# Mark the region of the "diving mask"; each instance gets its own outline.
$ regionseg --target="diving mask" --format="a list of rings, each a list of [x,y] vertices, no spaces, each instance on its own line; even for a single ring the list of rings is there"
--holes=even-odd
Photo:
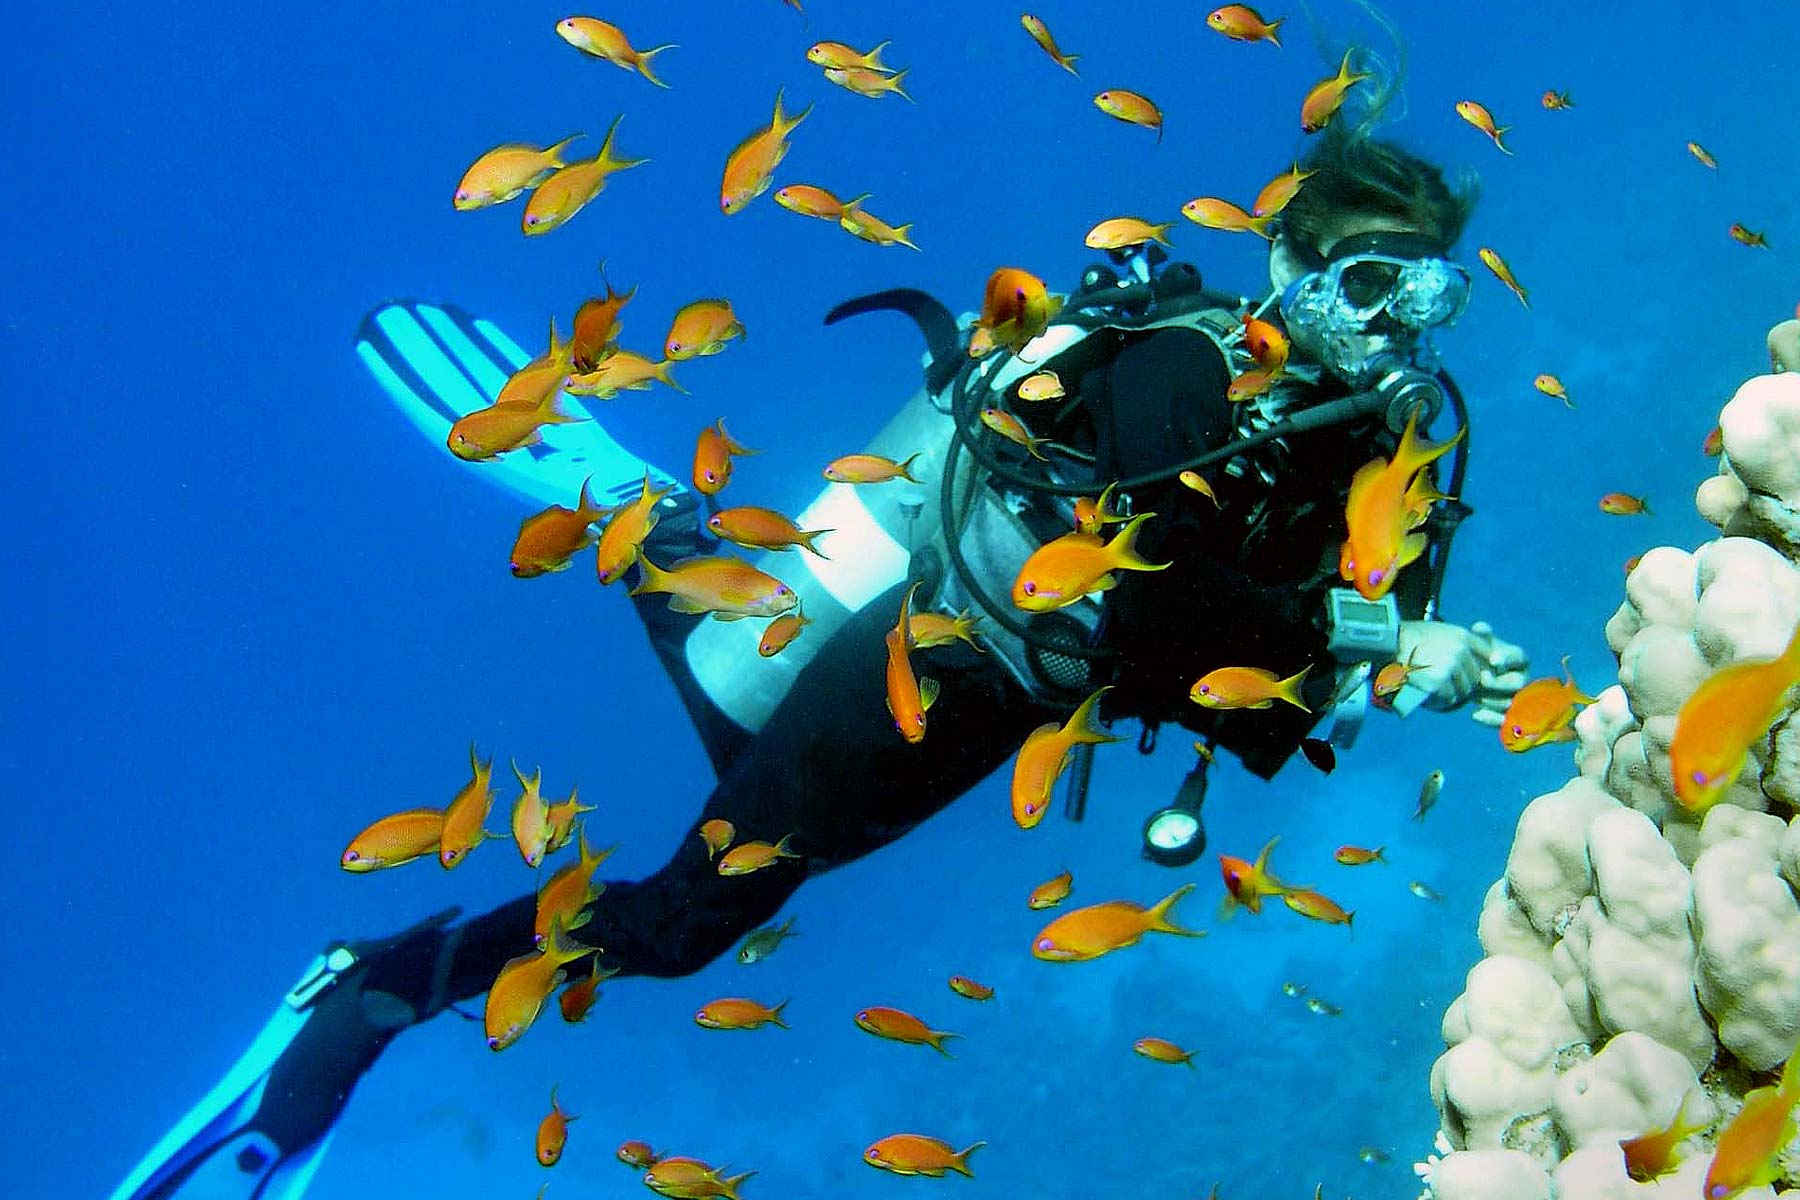
[[[1354,384],[1375,358],[1405,350],[1431,330],[1455,322],[1467,306],[1472,281],[1466,268],[1441,256],[1443,248],[1430,239],[1411,234],[1379,232],[1346,237],[1334,247],[1331,257],[1287,287],[1280,307],[1289,332],[1303,348],[1329,370]]]

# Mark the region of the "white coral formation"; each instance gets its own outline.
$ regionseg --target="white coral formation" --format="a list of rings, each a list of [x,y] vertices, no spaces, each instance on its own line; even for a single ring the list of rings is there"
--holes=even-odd
[[[1626,599],[1604,630],[1619,663],[1618,676],[1575,721],[1577,774],[1560,789],[1531,801],[1521,815],[1504,875],[1487,894],[1478,928],[1484,954],[1443,1019],[1446,1050],[1431,1071],[1432,1094],[1440,1112],[1439,1151],[1416,1169],[1436,1200],[1500,1200],[1553,1195],[1560,1200],[1699,1200],[1713,1141],[1744,1093],[1794,1052],[1800,1031],[1800,720],[1754,746],[1738,781],[1701,820],[1676,801],[1668,753],[1680,707],[1703,679],[1726,663],[1778,655],[1800,616],[1800,322],[1771,333],[1771,355],[1787,372],[1749,380],[1720,414],[1724,448],[1719,474],[1700,488],[1695,505],[1724,535],[1692,552],[1663,546],[1646,553],[1626,581]],[[1715,1122],[1682,1145],[1676,1169],[1653,1182],[1634,1181],[1626,1173],[1620,1141],[1667,1125],[1685,1101],[1689,1119]],[[1742,1192],[1748,1200],[1775,1195],[1769,1187]]]

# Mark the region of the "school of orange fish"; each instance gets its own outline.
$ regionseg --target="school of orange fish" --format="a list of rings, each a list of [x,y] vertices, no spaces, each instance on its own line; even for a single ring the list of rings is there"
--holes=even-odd
[[[447,448],[474,464],[537,444],[542,426],[585,419],[559,411],[561,394],[606,399],[658,383],[678,389],[670,364],[717,354],[745,331],[727,299],[699,299],[678,310],[656,360],[618,347],[622,311],[636,293],[607,285],[576,309],[567,341],[552,322],[547,352],[512,374],[493,404],[456,422]],[[671,609],[723,619],[769,618],[758,652],[778,655],[808,624],[793,589],[735,556],[722,554],[661,566],[641,555],[664,495],[647,476],[637,500],[605,510],[582,488],[572,509],[556,505],[524,519],[510,556],[511,572],[522,579],[566,570],[580,552],[594,547],[599,584],[615,583],[635,564],[642,577],[631,593],[668,593]],[[501,1051],[527,1032],[555,991],[565,1021],[582,1021],[607,974],[597,963],[571,982],[568,967],[599,950],[572,939],[603,886],[593,876],[612,850],[592,851],[577,820],[590,806],[544,798],[541,775],[512,766],[520,787],[509,834],[526,866],[542,875],[547,858],[573,842],[578,856],[539,885],[533,945],[504,966],[488,992],[483,1020],[489,1047]],[[1800,631],[1779,658],[1728,665],[1707,678],[1680,712],[1670,758],[1679,800],[1696,813],[1715,803],[1782,710],[1786,691],[1800,680]],[[1393,459],[1375,458],[1350,481],[1339,574],[1366,598],[1379,599],[1426,546],[1421,526],[1440,494],[1429,467],[1456,442],[1424,443],[1409,420]],[[520,228],[535,237],[564,225],[599,195],[611,175],[647,162],[618,154],[616,118],[594,158],[570,163],[562,156],[578,134],[544,148],[510,142],[486,152],[467,169],[452,197],[456,210],[482,210],[528,193]],[[1137,554],[1134,538],[1153,513],[1124,518],[1109,509],[1112,488],[1075,503],[1075,529],[1032,552],[1011,585],[1011,600],[1024,613],[1048,612],[1114,587],[1117,571],[1163,571]],[[492,769],[470,746],[470,779],[445,807],[394,812],[357,834],[339,860],[354,874],[386,869],[434,854],[448,871],[491,837]],[[1087,961],[1137,944],[1147,933],[1203,936],[1171,919],[1190,882],[1152,905],[1116,899],[1064,912],[1031,939],[1030,954],[1049,962]],[[914,610],[915,583],[886,638],[885,690],[897,732],[909,743],[923,743],[938,683],[914,670],[914,654],[960,639],[979,649],[977,618]],[[1721,1134],[1705,1194],[1723,1200],[1768,1168],[1800,1093],[1796,1054],[1776,1087],[1759,1089]],[[1076,746],[1116,742],[1095,717],[1101,688],[1065,721],[1033,730],[1013,760],[1011,812],[1022,830],[1038,825]],[[967,352],[978,359],[999,348],[1017,355],[1050,324],[1062,304],[1033,273],[1004,266],[990,276]],[[1592,701],[1565,671],[1531,682],[1514,695],[1498,733],[1512,753],[1574,739],[1573,718]],[[1274,898],[1307,919],[1350,927],[1355,915],[1319,891],[1281,881],[1268,865],[1277,837],[1252,860],[1220,854],[1224,916]],[[772,118],[726,156],[719,207],[732,216],[767,192],[808,109],[790,116],[777,95]],[[628,1140],[616,1155],[664,1197],[737,1199],[744,1174]],[[1278,701],[1304,709],[1305,668],[1287,678],[1261,665],[1217,668],[1193,683],[1191,701],[1212,709],[1268,709]],[[1296,165],[1264,185],[1249,211],[1216,196],[1184,203],[1180,215],[1205,228],[1273,237],[1270,226],[1309,176]],[[914,245],[908,224],[892,225],[820,187],[793,182],[774,191],[776,203],[878,245]],[[865,98],[911,97],[881,51],[820,40],[804,54],[832,83]],[[818,535],[771,509],[746,505],[717,510],[707,525],[718,538],[753,550],[811,550]],[[869,1165],[905,1175],[972,1174],[967,1161],[981,1141],[959,1151],[937,1137],[896,1132],[862,1152]],[[636,50],[620,28],[592,17],[566,17],[554,29],[571,47],[663,86],[650,61],[673,45]],[[729,821],[709,820],[697,831],[722,876],[745,875],[797,856],[788,838],[740,841]],[[1234,403],[1260,395],[1284,373],[1290,345],[1278,326],[1243,313],[1241,343],[1253,363],[1230,384]],[[711,498],[731,483],[734,458],[754,454],[718,421],[698,434],[691,484]],[[1650,1180],[1672,1168],[1675,1145],[1698,1129],[1677,1112],[1669,1126],[1621,1143],[1633,1177]],[[1304,134],[1324,129],[1363,79],[1347,51],[1338,69],[1304,94],[1299,123]],[[707,1030],[786,1028],[782,1005],[726,996],[702,1006],[693,1019]],[[883,1039],[944,1049],[951,1035],[898,1008],[871,1006],[854,1015],[857,1026]],[[912,463],[859,452],[833,460],[823,477],[853,487],[912,480]],[[1233,41],[1280,46],[1277,21],[1235,3],[1210,12],[1207,27]],[[1161,241],[1174,224],[1117,216],[1096,223],[1084,243],[1116,250]],[[1103,114],[1162,134],[1163,112],[1145,95],[1113,87],[1093,97]],[[561,1161],[571,1119],[553,1092],[536,1137],[536,1159],[547,1168]],[[1021,414],[990,406],[980,414],[986,428],[1040,459],[1042,443]],[[1063,396],[1061,380],[1047,369],[1020,380],[1011,397],[1025,406]],[[1155,1062],[1193,1066],[1193,1052],[1159,1036],[1143,1036],[1132,1049]],[[1503,128],[1480,102],[1459,101],[1454,112],[1508,154]],[[1386,663],[1373,676],[1375,702],[1385,704],[1423,663]],[[1040,18],[1022,15],[1023,30],[1065,71],[1080,74]],[[1031,910],[1055,909],[1073,892],[1067,870],[1030,892]],[[766,958],[791,931],[792,924],[751,934],[739,961]],[[1478,258],[1528,308],[1530,299],[1501,255],[1483,246]],[[1347,868],[1387,862],[1384,848],[1342,845],[1333,858]],[[1642,498],[1610,492],[1599,504],[1608,514],[1649,514]],[[1445,776],[1436,770],[1424,782],[1413,818],[1421,821],[1440,796]],[[965,975],[950,976],[949,988],[970,1001],[990,1000],[994,990]],[[1309,739],[1305,756],[1323,771],[1333,767],[1329,746]],[[1574,407],[1559,378],[1544,373],[1534,387]],[[1728,235],[1745,246],[1768,247],[1766,237],[1734,223]],[[1544,91],[1545,111],[1574,109],[1567,92]],[[1180,481],[1217,504],[1207,480],[1191,470]],[[1305,1004],[1317,1016],[1343,1010],[1314,995]],[[1717,169],[1712,156],[1692,141],[1686,148],[1707,169]],[[1440,898],[1423,881],[1408,886],[1421,899]],[[1299,999],[1307,986],[1288,982],[1283,992]],[[1363,1161],[1385,1160],[1385,1152],[1365,1147]],[[1704,449],[1718,453],[1716,428]]]

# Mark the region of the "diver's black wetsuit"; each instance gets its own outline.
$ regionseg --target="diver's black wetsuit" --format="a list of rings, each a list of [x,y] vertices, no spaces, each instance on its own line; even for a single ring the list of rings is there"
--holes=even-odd
[[[904,743],[884,707],[878,667],[903,591],[899,586],[855,613],[806,666],[764,728],[752,737],[728,720],[697,686],[684,661],[683,643],[698,618],[668,611],[663,595],[645,595],[634,602],[703,739],[720,780],[693,824],[724,817],[744,839],[791,838],[801,860],[785,860],[747,876],[721,878],[698,836],[685,836],[665,867],[642,881],[608,883],[578,939],[604,949],[603,965],[627,975],[677,976],[698,970],[776,912],[810,873],[844,865],[905,834],[1003,765],[1033,727],[1067,714],[1033,699],[995,659],[957,644],[932,652],[931,674],[943,684],[924,746]],[[1288,673],[1327,662],[1321,595],[1334,582],[1344,496],[1356,467],[1394,444],[1392,434],[1370,422],[1294,437],[1276,487],[1211,471],[1222,509],[1173,482],[1133,493],[1136,509],[1160,514],[1143,528],[1140,552],[1175,565],[1159,573],[1127,573],[1107,599],[1101,636],[1113,653],[1107,714],[1201,729],[1266,778],[1290,755],[1316,718],[1284,705],[1250,714],[1206,713],[1186,699],[1193,680],[1219,665],[1265,665]],[[1082,402],[1100,478],[1122,478],[1169,466],[1230,439],[1229,368],[1210,339],[1187,328],[1141,333],[1099,330],[1056,362]],[[526,895],[452,931],[447,983],[421,1012],[484,992],[506,960],[531,948],[535,897]],[[715,549],[692,510],[663,519],[646,549],[658,561]],[[405,970],[375,963],[383,987],[406,995]],[[1399,599],[1404,615],[1417,617],[1424,600],[1417,586]],[[1331,686],[1327,671],[1317,670],[1307,694],[1318,701]]]

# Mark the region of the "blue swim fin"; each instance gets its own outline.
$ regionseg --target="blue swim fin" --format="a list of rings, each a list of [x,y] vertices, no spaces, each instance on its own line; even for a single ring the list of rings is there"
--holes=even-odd
[[[331,1142],[333,1127],[357,1080],[398,1032],[442,1007],[441,997],[429,994],[420,1005],[368,986],[368,964],[398,952],[425,964],[426,986],[436,987],[438,972],[431,968],[446,940],[442,927],[457,914],[452,908],[390,939],[356,946],[338,946],[315,959],[236,1064],[151,1150],[112,1193],[109,1200],[301,1200]]]
[[[533,357],[492,323],[451,306],[409,300],[386,303],[365,316],[356,334],[356,352],[396,406],[448,461],[518,495],[536,507],[558,504],[572,507],[585,479],[592,478],[592,494],[601,505],[611,507],[637,499],[647,470],[654,486],[687,490],[679,481],[622,448],[595,419],[543,427],[540,443],[485,462],[466,463],[450,454],[446,444],[453,422],[492,403],[509,376]],[[562,404],[572,408],[579,397],[563,397]]]

